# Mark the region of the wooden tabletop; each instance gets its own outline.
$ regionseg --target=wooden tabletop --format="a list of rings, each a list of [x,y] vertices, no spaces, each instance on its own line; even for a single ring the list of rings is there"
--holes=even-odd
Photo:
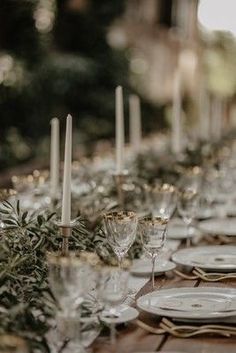
[[[143,352],[147,353],[152,352],[167,352],[200,353],[236,353],[236,337],[227,338],[216,336],[199,336],[195,338],[176,338],[168,334],[158,335],[151,334],[139,327],[134,323],[130,323],[126,326],[117,329],[117,342],[115,347],[110,346],[107,338],[99,337],[94,344],[92,348],[94,353],[128,353]],[[213,282],[215,283],[204,282],[200,280],[184,280],[176,276],[172,278],[167,278],[164,275],[156,278],[156,288],[192,287],[204,286],[225,287],[236,288],[236,280],[226,280],[222,282]],[[141,312],[139,318],[153,327],[158,327],[158,318],[150,318],[152,316]],[[137,294],[136,299],[142,295],[148,293],[151,289],[151,285],[149,281]]]

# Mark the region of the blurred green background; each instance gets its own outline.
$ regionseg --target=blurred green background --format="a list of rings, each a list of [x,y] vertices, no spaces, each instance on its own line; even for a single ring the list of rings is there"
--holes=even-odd
[[[26,161],[47,149],[47,143],[45,139],[50,133],[49,123],[51,118],[57,116],[61,121],[63,130],[64,119],[69,112],[74,118],[74,126],[78,132],[78,142],[83,143],[92,143],[98,139],[104,139],[114,136],[114,89],[119,84],[123,86],[126,98],[132,90],[129,83],[129,68],[128,49],[114,49],[107,43],[107,31],[111,23],[122,15],[124,11],[124,0],[93,0],[89,1],[47,0],[1,0],[0,7],[0,111],[1,120],[0,149],[0,169],[22,162]],[[162,109],[143,100],[143,113],[153,116],[158,115]],[[156,119],[150,120],[144,125],[147,131],[152,130]],[[159,125],[163,125],[164,119],[159,119]]]

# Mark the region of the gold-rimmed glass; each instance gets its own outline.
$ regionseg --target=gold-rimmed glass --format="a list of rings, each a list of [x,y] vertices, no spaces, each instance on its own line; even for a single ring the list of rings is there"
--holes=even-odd
[[[160,253],[164,246],[166,237],[166,233],[168,222],[168,218],[164,217],[145,217],[139,220],[139,229],[142,242],[144,250],[149,257],[151,258],[152,262],[152,276],[151,274],[152,287],[153,291],[155,288],[155,262],[157,257]]]
[[[103,218],[108,242],[111,247],[116,255],[118,260],[119,268],[121,267],[122,260],[128,251],[135,240],[138,221],[138,218],[135,212],[129,211],[117,211],[112,212],[104,213]]]
[[[0,337],[0,353],[27,353],[29,352],[29,348],[26,341],[22,338],[18,336],[11,334],[1,334]]]
[[[187,227],[187,234],[186,245],[189,246],[191,245],[190,233],[191,229],[191,225],[193,221],[196,217],[198,210],[199,201],[199,197],[198,193],[194,190],[190,189],[187,189],[180,192],[179,193],[178,201],[177,206],[179,214],[182,218]]]
[[[68,256],[64,256],[59,253],[47,253],[47,260],[49,272],[49,285],[56,300],[59,307],[56,317],[57,325],[57,329],[65,338],[69,338],[71,342],[70,345],[70,352],[78,352],[76,353],[84,352],[81,341],[80,322],[80,307],[91,287],[92,279],[92,269],[88,262],[82,260],[74,253],[70,252]]]
[[[177,190],[175,186],[170,184],[164,183],[166,184],[159,185],[155,185],[152,187],[148,186],[146,189],[148,193],[150,205],[150,210],[153,217],[165,217],[169,219],[171,218],[176,208],[177,200]]]
[[[101,315],[101,319],[105,321],[110,324],[110,339],[112,344],[115,344],[116,340],[115,325],[115,319],[119,317],[121,313],[119,309],[119,305],[124,301],[128,293],[129,268],[121,269],[115,266],[106,266],[101,268],[100,267],[99,275],[98,292],[100,301],[103,305],[104,309]]]
[[[88,289],[89,285],[87,279],[90,271],[90,267],[87,262],[83,261],[73,253],[69,253],[69,256],[64,256],[59,253],[55,252],[56,253],[47,253],[47,260],[49,272],[49,284],[52,291],[58,303],[60,308],[65,316],[69,316],[74,315],[74,311],[83,301]]]

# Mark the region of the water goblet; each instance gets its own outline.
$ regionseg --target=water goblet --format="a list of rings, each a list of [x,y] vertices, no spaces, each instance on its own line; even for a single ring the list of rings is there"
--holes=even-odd
[[[168,184],[164,184],[162,185],[156,185],[152,188],[149,188],[149,192],[150,198],[149,196],[152,215],[155,217],[165,217],[169,219],[170,219],[174,212],[176,207],[177,199],[177,192],[176,188],[172,185]]]
[[[190,238],[191,232],[191,225],[193,221],[196,217],[198,210],[199,199],[198,194],[195,190],[189,189],[187,189],[180,192],[177,204],[178,211],[183,220],[186,225],[187,229],[187,233],[186,244],[188,248],[191,244],[191,240]]]
[[[60,309],[57,313],[57,328],[59,332],[67,335],[71,340],[70,349],[74,350],[79,353],[84,351],[83,346],[82,348],[80,337],[81,337],[80,330],[80,306],[84,300],[84,299],[90,288],[90,282],[89,280],[91,272],[91,267],[85,261],[81,261],[74,253],[70,253],[67,257],[61,255],[57,253],[49,253],[47,257],[49,272],[49,285]]]
[[[103,319],[110,324],[110,339],[112,344],[114,344],[116,339],[115,330],[115,321],[121,314],[118,306],[124,301],[128,293],[128,285],[129,273],[128,269],[120,269],[116,266],[111,267],[107,267],[101,268],[100,272],[98,288],[99,298],[104,307],[101,317]]]
[[[155,288],[155,277],[154,279],[155,262],[157,257],[160,253],[165,243],[167,226],[168,222],[168,218],[164,217],[145,217],[139,220],[139,229],[144,250],[148,256],[152,258],[152,276],[151,274],[152,287],[153,291]]]
[[[116,255],[118,259],[119,268],[121,269],[122,260],[135,240],[138,221],[137,214],[131,211],[117,211],[119,212],[113,211],[115,212],[109,212],[104,214],[103,218],[106,231],[107,235],[107,239],[109,244],[113,250]]]

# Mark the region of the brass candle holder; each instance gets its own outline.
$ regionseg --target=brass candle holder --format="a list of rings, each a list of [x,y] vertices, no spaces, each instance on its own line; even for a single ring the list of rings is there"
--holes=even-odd
[[[62,256],[68,256],[69,254],[69,239],[72,233],[72,229],[74,228],[76,224],[76,220],[72,220],[69,224],[66,225],[61,222],[62,221],[56,222],[56,225],[60,228],[60,232],[62,237],[62,243],[61,252]]]
[[[114,173],[113,176],[115,181],[117,193],[118,203],[120,209],[124,210],[125,204],[125,198],[123,186],[124,185],[126,180],[127,180],[128,175],[129,175],[127,170],[125,170],[120,173]]]

